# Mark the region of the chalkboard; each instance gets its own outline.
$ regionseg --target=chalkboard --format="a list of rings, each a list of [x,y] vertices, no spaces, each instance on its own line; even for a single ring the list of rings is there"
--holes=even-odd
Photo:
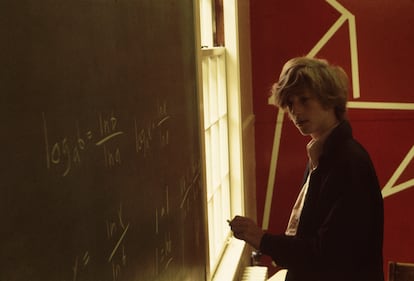
[[[193,0],[2,0],[0,4],[0,114],[1,118],[0,233],[0,280],[48,281],[119,280],[205,280],[206,261],[203,193],[200,156],[200,135],[196,76]]]

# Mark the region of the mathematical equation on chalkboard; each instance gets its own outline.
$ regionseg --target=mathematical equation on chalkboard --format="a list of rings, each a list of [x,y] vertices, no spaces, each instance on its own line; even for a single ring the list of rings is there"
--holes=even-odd
[[[75,119],[71,121],[72,127],[63,134],[59,124],[56,128],[56,120],[49,122],[47,113],[41,112],[42,122],[41,126],[44,143],[44,168],[59,177],[68,177],[77,169],[85,169],[84,160],[91,155],[98,157],[100,161],[92,161],[94,165],[101,165],[104,169],[122,168],[125,158],[133,152],[142,159],[150,158],[154,148],[159,149],[167,148],[170,144],[171,124],[173,119],[168,110],[167,101],[158,102],[152,118],[143,121],[135,117],[127,119],[129,124],[114,111],[106,112],[96,112],[90,115],[91,119],[83,123]],[[183,247],[177,239],[177,229],[176,225],[177,215],[182,223],[190,219],[191,210],[198,207],[197,203],[201,197],[200,163],[198,158],[192,163],[187,165],[175,183],[170,183],[165,178],[165,182],[153,188],[161,190],[161,195],[148,210],[152,214],[153,229],[151,234],[154,238],[151,262],[153,266],[151,275],[155,278],[167,272],[174,261],[182,259],[177,252],[177,248]],[[111,274],[111,280],[116,281],[121,279],[128,267],[130,256],[126,242],[132,231],[137,231],[133,221],[128,221],[125,216],[123,202],[118,202],[118,206],[102,224],[102,235],[106,236],[105,248],[109,249],[104,259],[107,268]],[[74,256],[70,265],[72,275],[71,279],[75,281],[82,280],[84,275],[96,259],[87,246]],[[202,231],[199,226],[191,230],[196,237],[200,237]],[[121,145],[123,138],[133,139],[126,143],[130,146]],[[175,200],[173,204],[171,197]]]
[[[106,238],[109,244],[111,242],[111,249],[108,253],[106,260],[112,274],[111,280],[116,281],[121,274],[123,269],[127,266],[127,258],[128,260],[127,252],[125,248],[125,239],[131,223],[124,221],[123,209],[122,202],[115,214],[105,221],[106,227]],[[72,280],[76,281],[80,279],[83,272],[87,270],[92,258],[88,250],[86,250],[75,257],[72,267]]]
[[[170,203],[169,186],[165,186],[164,192],[163,201],[158,203],[154,210],[155,220],[154,231],[152,234],[156,239],[153,255],[150,259],[154,265],[151,275],[155,278],[168,271],[170,266],[174,260],[182,258],[178,252],[182,246],[175,245],[171,234],[177,230],[177,226],[171,223],[173,214],[170,209]],[[111,280],[116,281],[120,280],[123,272],[128,266],[128,250],[125,244],[130,229],[134,227],[129,221],[126,221],[123,212],[123,204],[120,202],[119,207],[113,215],[105,221],[106,238],[110,248],[105,259],[111,273]],[[200,174],[197,167],[193,166],[182,176],[179,183],[180,195],[180,204],[178,207],[178,213],[182,221],[185,222],[190,214],[192,209],[196,207],[197,202],[200,198]],[[82,273],[88,270],[89,265],[93,260],[88,249],[86,249],[75,257],[71,267],[73,281],[82,280]],[[192,234],[199,239],[202,230],[198,226],[191,228]],[[177,215],[177,211],[175,211],[173,215]]]
[[[155,209],[155,228],[154,235],[159,238],[155,250],[155,276],[167,271],[174,258],[173,241],[171,233],[176,230],[176,226],[171,224],[173,213],[170,209],[170,186],[164,186],[164,194],[163,199]],[[179,180],[178,186],[180,199],[178,208],[182,220],[185,221],[196,206],[194,204],[200,199],[200,173],[198,167],[198,163],[194,163]],[[200,230],[198,227],[194,227],[190,230],[194,233],[195,237],[200,237]]]
[[[42,112],[42,127],[44,136],[46,168],[51,169],[54,167],[60,171],[63,177],[68,176],[73,169],[81,166],[83,156],[88,153],[91,149],[101,148],[105,167],[110,168],[122,165],[122,155],[121,150],[116,140],[128,134],[123,128],[128,128],[127,124],[121,124],[117,115],[113,112],[108,114],[102,113],[98,113],[96,117],[96,124],[95,128],[81,128],[79,122],[75,120],[72,134],[58,137],[57,141],[50,141],[50,134],[56,135],[49,128],[46,113]],[[145,157],[155,141],[162,147],[169,145],[169,130],[168,123],[171,118],[168,112],[167,103],[163,102],[158,104],[157,111],[157,115],[148,123],[146,127],[138,127],[136,118],[134,118],[133,131],[133,135],[135,139],[135,152],[141,154]],[[155,139],[155,134],[158,139]]]

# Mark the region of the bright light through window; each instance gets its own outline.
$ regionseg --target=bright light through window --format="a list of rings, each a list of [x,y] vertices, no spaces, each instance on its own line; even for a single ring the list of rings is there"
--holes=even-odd
[[[206,189],[209,255],[209,270],[211,277],[215,275],[217,269],[223,270],[221,265],[223,254],[227,255],[231,233],[227,220],[232,218],[236,214],[243,214],[241,146],[241,124],[240,119],[238,54],[237,49],[235,14],[237,1],[221,0],[199,0],[200,13],[201,69],[200,83],[202,87],[204,118],[204,129]]]
[[[207,49],[203,51],[202,63],[204,106],[204,122],[205,144],[206,171],[207,183],[207,197],[208,215],[210,268],[214,268],[218,261],[226,244],[229,234],[229,227],[225,221],[231,217],[230,210],[229,160],[228,139],[228,125],[227,102],[225,71],[225,50],[222,46],[221,48]]]

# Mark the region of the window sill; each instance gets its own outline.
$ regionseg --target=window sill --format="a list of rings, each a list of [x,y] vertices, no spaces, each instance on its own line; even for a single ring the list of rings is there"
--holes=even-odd
[[[228,281],[235,280],[236,276],[239,271],[240,262],[246,245],[244,241],[233,238],[230,238],[230,241],[224,253],[221,261],[211,281]]]

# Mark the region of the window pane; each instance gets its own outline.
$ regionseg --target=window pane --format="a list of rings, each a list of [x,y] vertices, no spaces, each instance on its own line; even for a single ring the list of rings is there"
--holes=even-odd
[[[208,80],[209,86],[209,95],[210,117],[210,121],[211,123],[216,122],[219,116],[218,115],[218,106],[217,77],[217,62],[215,58],[215,57],[209,59],[209,82]]]
[[[218,99],[218,107],[219,115],[222,116],[226,114],[227,114],[227,101],[226,80],[225,59],[224,54],[217,57],[217,77]]]
[[[215,124],[211,126],[211,140],[212,160],[211,158],[212,164],[211,163],[212,168],[212,184],[214,189],[216,189],[220,184],[220,161],[219,132],[218,124],[216,122]]]
[[[204,115],[204,127],[207,128],[210,126],[210,116],[209,112],[210,112],[209,85],[209,70],[208,72],[209,66],[209,58],[207,57],[203,57],[202,62],[202,75],[203,83],[202,81],[203,91],[203,95]]]
[[[228,140],[228,127],[227,118],[222,118],[224,119],[220,119],[220,139],[221,159],[221,175],[222,177],[228,175],[229,171],[229,161]]]
[[[211,140],[210,131],[206,131],[205,134],[205,146],[206,170],[206,174],[207,194],[207,200],[210,200],[210,196],[211,197],[213,192],[212,188],[213,184],[212,183],[212,163],[213,165],[212,157]]]
[[[213,45],[213,5],[212,0],[200,0],[200,17],[201,39],[201,45],[203,46],[212,47]]]

